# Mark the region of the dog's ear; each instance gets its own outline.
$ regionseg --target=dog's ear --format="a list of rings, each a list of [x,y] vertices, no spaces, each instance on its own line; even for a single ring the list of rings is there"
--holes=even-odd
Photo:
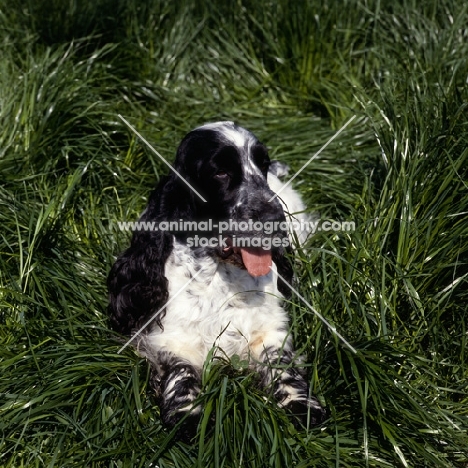
[[[107,282],[110,302],[108,309],[111,325],[114,330],[125,335],[129,335],[135,330],[139,328],[163,307],[167,301],[168,295],[168,282],[164,275],[164,265],[172,249],[172,237],[166,233],[135,232],[133,237],[131,246],[121,254],[111,269]],[[156,318],[156,323],[161,323],[162,313]]]
[[[155,314],[163,308],[168,298],[168,282],[165,276],[165,264],[173,248],[173,236],[169,232],[156,229],[162,221],[173,221],[181,218],[190,219],[191,202],[189,193],[181,187],[176,175],[171,174],[160,182],[158,186],[151,194],[147,207],[139,220],[146,223],[146,230],[140,224],[141,230],[134,232],[130,247],[120,255],[111,269],[107,282],[110,303],[108,307],[108,311],[112,328],[119,333],[129,335],[135,330],[139,328]],[[154,321],[161,326],[161,320],[165,314],[162,310]]]
[[[280,161],[276,160],[271,160],[270,163],[269,170],[268,172],[273,175],[280,179],[281,179],[289,174],[289,166],[286,164]]]
[[[289,299],[292,294],[291,288],[293,277],[293,269],[291,260],[294,256],[291,246],[281,247],[278,249],[274,249],[272,253],[272,259],[276,265],[278,273],[277,287],[279,291],[285,298]]]

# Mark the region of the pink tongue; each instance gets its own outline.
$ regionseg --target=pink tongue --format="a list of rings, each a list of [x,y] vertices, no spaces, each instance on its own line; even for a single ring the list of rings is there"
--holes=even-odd
[[[270,250],[265,250],[260,247],[250,247],[248,248],[240,248],[240,250],[243,262],[247,270],[251,276],[256,277],[265,275],[270,272],[270,268],[272,264],[272,258]]]

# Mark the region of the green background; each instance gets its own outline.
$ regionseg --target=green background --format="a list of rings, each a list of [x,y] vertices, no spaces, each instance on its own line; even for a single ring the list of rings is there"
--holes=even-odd
[[[161,1],[0,0],[0,467],[326,467],[468,467],[467,405],[468,151],[467,85],[468,67],[468,12],[465,2],[445,0],[383,2],[358,0],[327,2],[313,0]],[[121,342],[107,327],[105,278],[117,254],[129,243],[129,233],[118,231],[116,222],[137,220],[150,191],[167,169],[121,122],[117,114],[123,115],[170,161],[183,135],[194,127],[214,120],[233,120],[252,131],[269,147],[271,157],[288,163],[294,173],[353,116],[357,118],[293,182],[311,210],[325,220],[354,220],[356,232],[316,234],[296,256],[296,288],[359,351],[352,354],[297,297],[287,304],[295,345],[306,355],[311,389],[329,410],[330,418],[322,427],[297,432],[282,411],[256,388],[256,379],[241,360],[207,362],[203,375],[205,415],[193,444],[180,444],[161,426],[158,409],[148,389],[148,365],[130,347],[118,355]]]

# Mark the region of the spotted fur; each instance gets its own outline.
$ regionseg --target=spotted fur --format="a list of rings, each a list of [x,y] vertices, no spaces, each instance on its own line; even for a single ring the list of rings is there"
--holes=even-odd
[[[188,439],[194,433],[200,408],[193,404],[201,388],[200,372],[208,354],[214,350],[214,355],[237,356],[248,360],[260,376],[262,386],[274,396],[280,405],[315,424],[322,422],[324,411],[315,397],[310,397],[300,357],[296,356],[289,331],[288,318],[281,302],[290,292],[288,285],[292,280],[292,268],[288,258],[292,248],[283,243],[271,249],[273,263],[270,273],[252,277],[234,248],[196,247],[188,243],[188,235],[217,233],[142,231],[134,233],[130,246],[117,260],[111,270],[108,281],[110,297],[109,312],[112,326],[118,332],[131,336],[159,310],[164,310],[135,341],[140,352],[148,358],[153,368],[152,385],[159,397],[162,420],[171,428],[183,417],[190,415],[178,436]],[[214,220],[233,220],[284,221],[288,212],[303,211],[304,206],[298,194],[288,186],[277,199],[270,200],[283,185],[278,177],[286,171],[284,165],[270,162],[267,150],[252,133],[230,122],[217,122],[200,127],[189,133],[182,141],[177,152],[174,168],[206,199],[206,204],[174,173],[161,181],[150,197],[148,205],[142,216],[141,221]],[[232,238],[237,235],[261,237],[266,233],[257,231],[241,232],[231,231],[226,234]],[[289,234],[279,228],[272,235],[284,240]],[[304,233],[297,232],[299,239],[304,241]]]

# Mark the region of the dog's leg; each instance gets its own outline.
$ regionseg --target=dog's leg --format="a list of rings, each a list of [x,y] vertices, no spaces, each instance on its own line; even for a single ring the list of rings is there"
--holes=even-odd
[[[324,421],[326,412],[315,397],[309,395],[308,386],[305,377],[305,372],[301,365],[302,358],[295,356],[289,340],[281,346],[270,345],[266,347],[263,343],[263,348],[260,352],[257,345],[258,358],[256,367],[261,377],[261,384],[267,390],[272,392],[273,396],[280,406],[291,412],[297,419],[293,422],[299,422],[306,427],[308,421],[311,426],[317,425]]]
[[[200,416],[201,408],[194,406],[194,402],[200,391],[201,382],[200,371],[194,366],[187,361],[176,356],[172,353],[164,351],[159,351],[156,356],[156,366],[152,368],[152,374],[151,383],[159,398],[159,404],[161,413],[161,417],[164,423],[168,428],[172,428],[178,424],[181,419],[184,419],[176,434],[177,438],[188,442],[195,436]]]

